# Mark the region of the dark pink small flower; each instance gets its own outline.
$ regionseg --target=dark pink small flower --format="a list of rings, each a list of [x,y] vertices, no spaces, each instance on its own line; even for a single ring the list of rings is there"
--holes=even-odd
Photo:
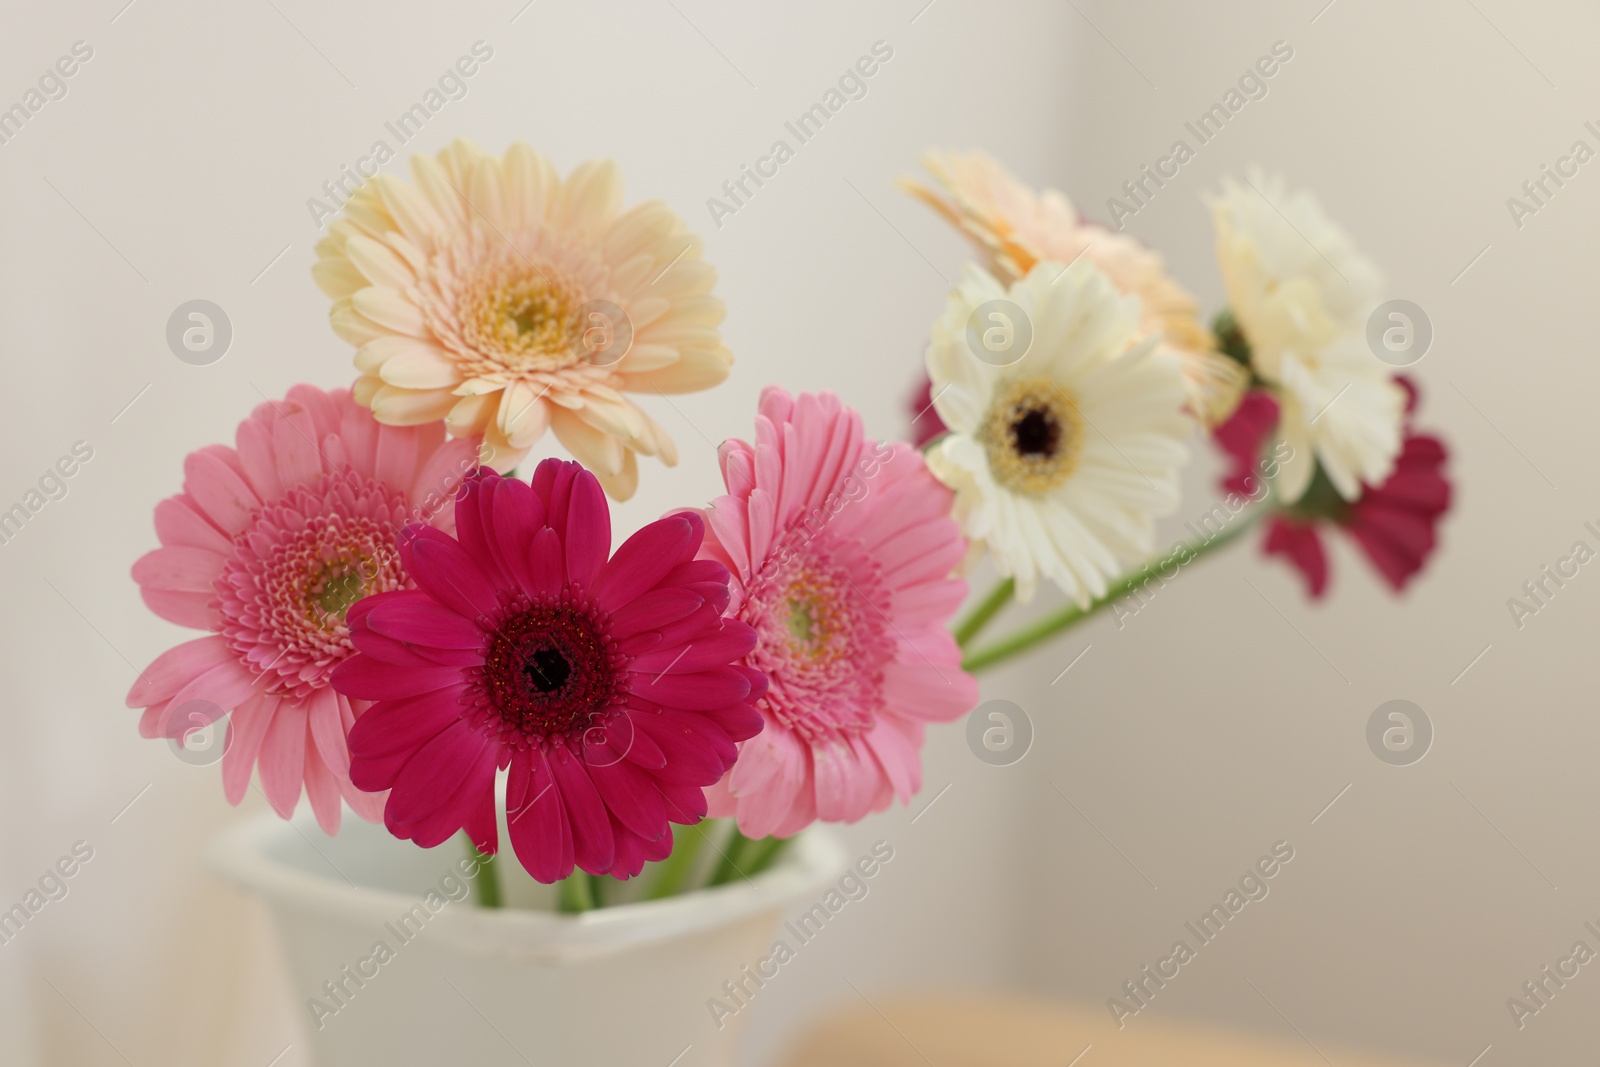
[[[351,779],[364,790],[390,790],[384,824],[397,836],[432,848],[463,827],[485,854],[498,850],[495,783],[498,770],[510,768],[505,795],[509,832],[516,855],[536,880],[553,883],[579,867],[593,874],[637,875],[646,861],[663,859],[673,848],[669,823],[692,824],[706,813],[705,791],[734,764],[738,743],[758,733],[763,721],[753,705],[767,689],[765,675],[739,663],[756,644],[752,627],[722,615],[729,602],[728,571],[719,562],[696,559],[705,528],[697,513],[676,514],[646,525],[612,555],[609,510],[597,478],[576,463],[548,459],[539,464],[530,484],[482,471],[467,479],[456,506],[458,538],[427,527],[407,527],[400,553],[418,588],[368,597],[349,612],[356,655],[336,669],[332,683],[341,693],[377,702],[351,733]]]
[[[932,382],[926,372],[922,372],[917,385],[908,396],[907,409],[910,419],[909,434],[912,443],[916,448],[921,448],[948,430],[932,403]]]
[[[1259,464],[1265,442],[1278,423],[1280,411],[1277,401],[1269,391],[1256,388],[1245,395],[1230,418],[1214,430],[1212,439],[1231,461],[1231,467],[1220,483],[1226,491],[1252,497],[1259,491]]]
[[[1408,393],[1407,424],[1402,446],[1390,476],[1379,486],[1363,486],[1361,497],[1347,504],[1333,493],[1310,492],[1294,510],[1270,517],[1262,551],[1284,558],[1304,576],[1310,597],[1324,596],[1329,580],[1329,561],[1320,535],[1323,527],[1330,524],[1343,529],[1352,537],[1396,593],[1421,571],[1437,544],[1437,524],[1450,505],[1452,487],[1444,472],[1449,453],[1439,438],[1413,433],[1409,422],[1419,400],[1416,386],[1404,377],[1395,379]],[[1252,493],[1260,451],[1277,423],[1277,404],[1268,393],[1256,390],[1247,396],[1233,417],[1213,434],[1233,464],[1222,485],[1231,492]]]

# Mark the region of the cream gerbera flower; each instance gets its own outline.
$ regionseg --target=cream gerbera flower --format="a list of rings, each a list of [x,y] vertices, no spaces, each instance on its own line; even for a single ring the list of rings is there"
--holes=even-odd
[[[1193,425],[1184,415],[1185,389],[1179,362],[1152,337],[1134,341],[1139,325],[1139,301],[1125,296],[1093,265],[1043,262],[1008,289],[980,267],[971,265],[934,328],[927,359],[936,410],[950,431],[930,448],[926,460],[936,475],[957,493],[956,511],[970,537],[986,542],[1001,572],[1015,577],[1019,600],[1031,599],[1041,574],[1082,605],[1104,594],[1122,562],[1144,557],[1153,550],[1154,517],[1171,512],[1179,501],[1178,474],[1188,457],[1185,440]],[[1022,358],[1002,368],[973,354],[967,334],[974,311],[991,300],[1010,300],[1027,318],[1032,341]]]
[[[521,459],[549,428],[618,500],[631,496],[637,484],[636,454],[655,455],[671,466],[677,455],[668,433],[623,392],[682,393],[706,388],[725,379],[732,358],[718,334],[725,307],[712,293],[715,271],[700,259],[701,242],[663,202],[647,201],[622,212],[622,179],[614,162],[585,162],[563,181],[548,161],[520,142],[498,159],[459,139],[434,158],[412,157],[413,184],[385,175],[358,189],[318,247],[314,278],[335,301],[330,315],[336,333],[358,347],[356,396],[381,422],[401,426],[443,418],[454,435],[484,435],[501,470]]]
[[[1311,483],[1318,460],[1341,496],[1351,501],[1359,495],[1361,482],[1377,485],[1390,473],[1401,445],[1405,395],[1387,367],[1365,348],[1365,321],[1377,303],[1382,276],[1308,192],[1289,190],[1281,178],[1253,172],[1243,184],[1226,178],[1220,195],[1211,199],[1220,266],[1233,314],[1251,349],[1251,362],[1258,376],[1279,388],[1283,411],[1279,433],[1294,449],[1294,458],[1284,464],[1274,489],[1287,504],[1297,502]]]
[[[991,269],[1006,285],[1023,277],[1042,259],[1068,264],[1082,258],[1100,268],[1122,294],[1140,297],[1142,313],[1136,338],[1161,333],[1161,344],[1179,358],[1183,368],[1190,408],[1208,427],[1220,424],[1235,410],[1249,377],[1235,361],[1217,352],[1212,333],[1200,322],[1198,302],[1168,274],[1161,256],[1138,241],[1084,220],[1066,197],[1053,189],[1035,193],[988,156],[976,152],[963,155],[926,154],[921,161],[939,184],[937,189],[910,178],[902,179],[902,187],[932,207],[973,241]]]

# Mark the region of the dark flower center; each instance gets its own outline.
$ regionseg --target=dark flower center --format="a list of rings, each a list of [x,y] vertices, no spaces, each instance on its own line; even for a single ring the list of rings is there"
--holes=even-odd
[[[1034,408],[1027,411],[1013,423],[1010,429],[1016,452],[1021,455],[1051,458],[1059,447],[1061,436],[1061,424],[1052,411],[1046,408]]]
[[[1074,472],[1083,443],[1083,420],[1073,397],[1055,382],[1045,378],[1016,380],[999,384],[975,437],[986,450],[992,475],[1001,486],[1013,492],[1033,495],[1046,494],[1060,487]]]
[[[607,635],[605,618],[587,605],[564,598],[551,598],[538,602],[513,605],[493,632],[481,671],[480,703],[484,709],[483,722],[504,741],[536,744],[580,739],[584,732],[604,722],[607,710],[618,700],[622,658]]]
[[[542,648],[533,652],[523,667],[534,690],[546,694],[560,690],[566,683],[571,673],[571,666],[563,654],[557,648]]]

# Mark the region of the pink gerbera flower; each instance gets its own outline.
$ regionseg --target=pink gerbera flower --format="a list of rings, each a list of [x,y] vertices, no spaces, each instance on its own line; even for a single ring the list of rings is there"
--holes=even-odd
[[[363,817],[376,820],[383,802],[350,784],[347,734],[368,703],[339,696],[327,683],[335,667],[354,652],[345,615],[350,605],[369,593],[410,585],[396,546],[396,532],[418,518],[450,528],[457,484],[479,461],[477,439],[446,440],[442,423],[411,427],[382,426],[344,390],[329,393],[303,384],[290,390],[286,400],[261,404],[237,429],[236,448],[212,445],[187,456],[183,492],[158,504],[154,521],[162,546],[137,560],[132,572],[146,604],[163,619],[213,633],[171,648],[148,667],[129,691],[127,704],[144,710],[139,729],[144,736],[180,739],[232,710],[222,772],[227,800],[238,805],[258,764],[264,793],[281,817],[293,814],[303,786],[320,825],[332,834],[339,826],[341,795]]]
[[[468,479],[456,506],[459,541],[433,528],[408,527],[400,556],[418,588],[370,596],[349,613],[357,654],[337,668],[333,685],[346,696],[378,702],[351,732],[352,778],[364,790],[391,790],[383,816],[391,833],[431,848],[464,827],[485,854],[497,851],[496,774],[509,766],[506,794],[509,834],[518,859],[541,882],[559,881],[578,867],[591,873],[629,877],[672,851],[671,822],[692,824],[707,812],[704,789],[721,777],[762,722],[753,705],[767,685],[761,672],[741,664],[757,640],[750,625],[722,617],[729,600],[727,568],[696,557],[705,527],[694,512],[670,516],[645,526],[612,555],[608,507],[596,477],[575,463],[548,459],[539,464],[530,484],[484,472]]]
[[[977,703],[976,682],[960,669],[961,652],[945,626],[965,596],[965,582],[950,576],[967,546],[950,514],[953,494],[935,480],[910,444],[881,445],[865,437],[859,415],[830,393],[793,398],[774,386],[761,394],[755,445],[736,440],[724,445],[722,467],[728,492],[706,513],[711,533],[702,554],[726,564],[733,575],[731,612],[755,628],[760,640],[746,662],[768,674],[770,687],[759,705],[766,727],[743,746],[734,771],[711,792],[713,814],[737,816],[740,830],[751,837],[792,835],[816,819],[852,822],[920,789],[920,752],[925,722],[956,719]]]

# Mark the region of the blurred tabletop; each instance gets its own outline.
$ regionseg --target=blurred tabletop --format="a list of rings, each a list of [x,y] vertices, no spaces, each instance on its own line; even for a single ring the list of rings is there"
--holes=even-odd
[[[1344,1067],[1437,1067],[1423,1061],[1354,1053],[1319,1040],[1315,1048],[1285,1025],[1288,1038],[1274,1038],[1149,1018],[1128,1018],[1121,1030],[1104,1007],[988,995],[878,996],[825,1020],[806,1035],[781,1067],[1094,1067],[1326,1067],[1333,1061]]]

